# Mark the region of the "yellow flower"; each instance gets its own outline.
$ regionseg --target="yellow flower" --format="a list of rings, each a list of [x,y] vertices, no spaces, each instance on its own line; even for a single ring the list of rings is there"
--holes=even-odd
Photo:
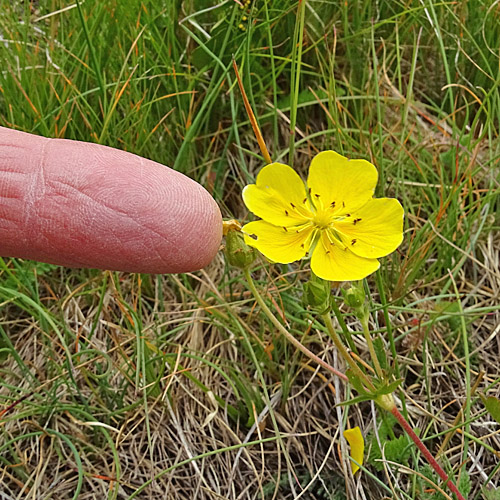
[[[243,191],[243,199],[249,210],[262,219],[246,224],[242,229],[247,244],[255,247],[271,261],[282,263],[291,263],[311,254],[311,270],[322,279],[333,281],[359,280],[376,271],[380,265],[377,259],[391,253],[401,244],[404,212],[400,203],[395,199],[386,198],[374,199],[373,194],[378,178],[378,172],[372,164],[364,160],[350,160],[332,151],[325,151],[315,156],[311,163],[306,187],[298,174],[289,166],[276,162],[264,167],[257,176],[256,183],[246,186]]]
[[[363,465],[364,453],[364,440],[359,426],[351,429],[345,430],[343,433],[344,437],[348,442],[350,446],[350,454],[351,458],[355,460],[359,465]],[[355,474],[359,468],[357,464],[353,462],[351,462],[352,473]]]

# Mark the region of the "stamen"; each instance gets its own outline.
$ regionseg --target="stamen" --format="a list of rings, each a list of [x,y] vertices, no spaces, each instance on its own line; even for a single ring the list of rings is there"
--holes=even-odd
[[[352,245],[354,245],[357,241],[357,239],[352,239],[351,244]]]
[[[331,230],[327,230],[326,233],[330,245],[335,246],[335,245],[345,249],[346,247],[340,238],[335,232]]]
[[[303,199],[302,203],[304,203],[304,205],[307,201],[307,197]]]
[[[333,201],[330,206],[331,208],[335,208],[335,203],[336,205],[335,201]]]
[[[363,219],[360,218],[356,218],[355,220],[354,218],[353,224],[355,225]]]
[[[291,202],[290,203],[290,204],[292,208],[296,208],[294,204]]]
[[[287,232],[288,232],[288,230],[284,225],[283,227],[284,231]]]
[[[289,214],[287,210],[285,208],[285,215],[288,216]]]

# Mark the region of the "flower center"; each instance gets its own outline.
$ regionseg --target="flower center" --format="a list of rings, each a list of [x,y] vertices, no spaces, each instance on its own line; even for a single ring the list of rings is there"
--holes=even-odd
[[[334,218],[331,213],[331,211],[325,210],[319,210],[314,216],[312,220],[313,224],[319,229],[327,229],[332,223]]]

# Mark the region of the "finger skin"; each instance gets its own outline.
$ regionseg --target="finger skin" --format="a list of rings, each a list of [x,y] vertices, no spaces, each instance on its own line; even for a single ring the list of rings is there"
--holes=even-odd
[[[218,206],[206,190],[191,179],[163,165],[126,152],[100,145],[60,139],[49,139],[0,127],[0,256],[26,258],[71,267],[82,267],[148,273],[174,273],[192,271],[206,266],[214,257],[219,247],[222,235],[222,220]]]

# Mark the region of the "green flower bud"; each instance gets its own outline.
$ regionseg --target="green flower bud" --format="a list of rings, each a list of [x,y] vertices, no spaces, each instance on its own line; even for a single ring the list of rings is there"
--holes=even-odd
[[[362,282],[358,283],[360,284],[355,284],[351,286],[348,290],[341,290],[344,297],[345,303],[350,307],[355,309],[359,309],[364,304],[365,300],[365,293]]]
[[[245,243],[243,235],[240,231],[234,230],[229,230],[226,236],[226,246],[225,250],[227,259],[230,264],[241,269],[245,269],[253,263],[256,257],[256,250]]]
[[[312,275],[311,280],[307,282],[303,285],[303,294],[302,301],[305,306],[310,308],[319,314],[323,314],[327,312],[330,306],[330,283]]]

